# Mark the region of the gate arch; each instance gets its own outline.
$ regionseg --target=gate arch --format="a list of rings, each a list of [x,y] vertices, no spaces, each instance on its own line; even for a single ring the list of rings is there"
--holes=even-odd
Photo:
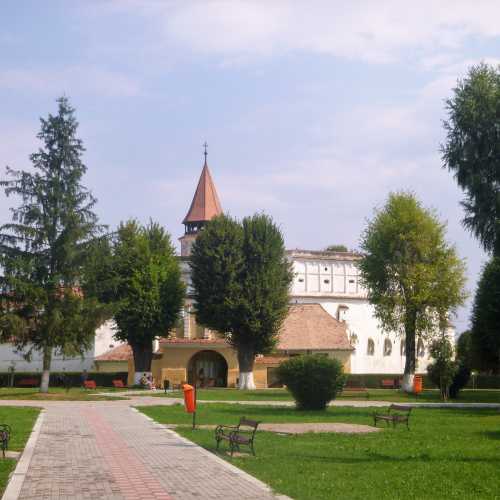
[[[227,381],[228,365],[226,359],[221,354],[216,351],[210,350],[205,350],[195,353],[188,362],[188,383],[197,387],[227,387]]]

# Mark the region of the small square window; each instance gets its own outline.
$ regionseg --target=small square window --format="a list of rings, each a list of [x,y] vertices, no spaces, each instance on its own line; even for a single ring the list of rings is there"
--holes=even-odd
[[[350,279],[349,282],[351,284],[355,283],[355,280],[354,279]]]
[[[330,282],[330,280],[328,279],[324,279],[324,283],[327,284],[331,283]]]
[[[304,278],[299,278],[298,281],[299,282],[301,283],[304,282]]]

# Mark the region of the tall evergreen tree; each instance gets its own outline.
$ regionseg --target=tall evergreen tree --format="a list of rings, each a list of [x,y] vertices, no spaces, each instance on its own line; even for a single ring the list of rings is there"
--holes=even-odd
[[[255,355],[270,353],[276,343],[279,329],[288,311],[289,291],[292,276],[286,255],[282,234],[270,217],[263,215],[248,216],[240,223],[224,215],[211,219],[194,243],[190,262],[197,320],[202,324],[225,335],[226,340],[234,347],[237,353],[240,373],[239,389],[255,389],[253,370]]]
[[[453,174],[459,186],[465,191],[466,197],[462,203],[465,210],[464,224],[481,242],[486,251],[491,252],[500,257],[500,66],[494,67],[482,63],[469,69],[467,77],[458,82],[451,99],[447,100],[448,119],[444,124],[447,134],[447,140],[442,149],[444,164]]]
[[[14,195],[20,199],[20,205],[12,210],[12,222],[0,227],[0,332],[3,340],[13,341],[28,359],[36,350],[43,354],[43,372],[40,390],[47,393],[53,352],[69,355],[82,354],[92,343],[96,328],[102,322],[106,310],[86,289],[84,268],[90,252],[88,243],[101,229],[93,210],[96,200],[80,182],[87,169],[81,160],[85,148],[77,135],[78,124],[67,97],[58,98],[58,113],[41,120],[41,129],[37,137],[42,141],[42,147],[30,157],[34,171],[17,171],[7,168],[8,179],[0,182],[7,196]]]
[[[115,338],[127,342],[132,349],[135,368],[134,382],[138,383],[143,373],[150,373],[153,354],[153,341],[158,338],[167,336],[178,320],[184,297],[185,287],[181,279],[180,268],[169,235],[159,224],[151,222],[146,227],[140,226],[134,219],[121,224],[109,247],[102,240],[98,242],[100,259],[93,269],[98,271],[93,283],[101,300],[110,304],[113,308],[116,327]]]
[[[412,193],[396,193],[390,195],[386,204],[369,223],[362,237],[361,246],[364,256],[360,263],[361,277],[368,290],[368,296],[375,309],[375,315],[385,330],[405,336],[406,356],[403,390],[411,391],[416,365],[416,337],[431,337],[446,329],[449,315],[464,301],[464,264],[457,256],[454,248],[445,242],[445,227],[433,213],[423,208]]]
[[[484,267],[481,278],[478,285],[473,306],[472,318],[471,337],[476,366],[482,370],[492,372],[497,374],[500,373],[500,257],[493,257],[489,263]]]

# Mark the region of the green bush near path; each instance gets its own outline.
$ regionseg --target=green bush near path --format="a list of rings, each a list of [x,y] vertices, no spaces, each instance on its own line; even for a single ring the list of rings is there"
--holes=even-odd
[[[21,451],[24,447],[41,409],[27,407],[23,408],[19,407],[0,407],[0,423],[10,425],[12,429],[11,439],[9,443],[9,450],[16,451]],[[8,458],[4,459],[0,457],[0,495],[3,491],[7,484],[9,476],[16,464],[16,460]]]
[[[397,498],[430,499],[488,499],[499,498],[500,483],[500,415],[499,410],[413,409],[408,432],[404,425],[369,434],[336,434],[330,433],[283,436],[258,430],[256,441],[256,457],[247,456],[231,458],[224,453],[220,456],[267,483],[276,491],[296,499],[393,499]],[[372,408],[331,407],[321,412],[303,412],[287,407],[274,407],[211,403],[199,405],[197,420],[199,424],[236,423],[241,416],[268,422],[340,422],[372,425]],[[174,423],[187,425],[176,429],[180,434],[213,452],[216,448],[212,430],[200,429],[193,431],[189,428],[191,420],[181,405],[158,407],[144,407],[139,409],[161,423]]]

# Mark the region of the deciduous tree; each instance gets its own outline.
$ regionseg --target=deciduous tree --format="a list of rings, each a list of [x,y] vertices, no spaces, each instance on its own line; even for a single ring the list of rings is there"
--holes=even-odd
[[[102,300],[113,305],[116,338],[129,344],[133,353],[135,369],[134,381],[138,383],[143,373],[150,374],[153,352],[153,341],[158,338],[167,336],[178,320],[184,297],[185,287],[181,279],[180,268],[169,235],[159,224],[151,222],[146,226],[140,226],[134,219],[121,224],[108,249],[100,242],[101,262],[96,264],[97,274],[94,284]]]
[[[240,374],[239,379],[239,389],[254,389],[253,370],[255,355],[270,353],[276,344],[278,331],[288,311],[288,293],[292,277],[281,232],[269,216],[261,215],[246,217],[241,223],[223,214],[209,222],[194,243],[190,262],[197,320],[202,324],[225,335],[226,339],[237,351]]]
[[[444,123],[447,134],[447,142],[441,147],[445,165],[453,174],[458,184],[465,192],[466,197],[462,203],[465,210],[464,224],[481,242],[486,251],[491,252],[500,257],[500,66],[494,67],[482,63],[470,69],[466,78],[459,81],[451,99],[446,101],[448,119]]]
[[[375,315],[385,330],[405,336],[406,357],[403,389],[411,392],[416,363],[416,337],[431,337],[447,328],[449,315],[464,301],[464,263],[457,256],[454,248],[445,242],[445,225],[441,223],[433,212],[425,209],[412,193],[391,193],[385,206],[377,211],[365,230],[360,244],[364,254],[360,263],[361,277],[368,291],[368,296],[375,309]]]

